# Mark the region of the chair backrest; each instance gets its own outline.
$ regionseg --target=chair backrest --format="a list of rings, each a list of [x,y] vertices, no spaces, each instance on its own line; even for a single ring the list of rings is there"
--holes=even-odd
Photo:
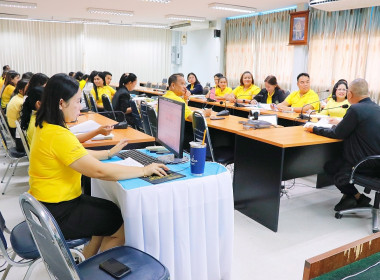
[[[12,145],[15,146],[15,142],[12,136],[11,135],[7,121],[6,117],[3,110],[0,107],[0,119],[1,125],[4,130],[4,135],[5,137],[10,139]]]
[[[167,85],[166,84],[162,84],[162,86],[161,84],[159,88],[163,90],[166,90],[167,89]]]
[[[141,101],[140,105],[140,109],[142,121],[143,127],[145,133],[152,136],[152,132],[150,127],[149,122],[147,111],[147,105],[145,101]]]
[[[29,157],[30,153],[29,144],[28,144],[25,133],[21,128],[19,121],[16,120],[16,130],[19,135],[25,151],[27,155],[28,158],[31,158]]]
[[[5,224],[5,221],[2,215],[1,210],[0,212],[0,240],[1,244],[0,245],[2,245],[5,250],[9,247],[7,247],[7,242],[4,235],[4,231],[8,231]]]
[[[152,87],[152,83],[151,82],[147,82],[146,85],[147,88],[151,88]]]
[[[7,141],[7,137],[5,135],[5,131],[2,126],[0,130],[1,143],[6,153],[9,155],[9,149],[10,147]]]
[[[136,103],[135,100],[131,100],[130,102],[130,106],[132,110],[132,115],[134,119],[136,127],[138,130],[143,131],[143,126],[140,114]]]
[[[203,95],[206,95],[209,91],[210,89],[208,87],[204,87],[203,90]]]
[[[51,275],[57,279],[72,279],[79,280],[81,279],[78,273],[77,267],[74,261],[64,238],[54,218],[46,208],[31,195],[27,193],[21,195],[19,200],[21,208],[36,245],[44,262],[47,269]]]
[[[207,146],[206,149],[206,156],[212,159],[212,161],[215,161],[211,141],[207,124],[206,120],[203,115],[203,114],[197,111],[194,111],[193,114],[192,126],[193,128],[194,141],[198,142],[202,142],[203,140],[204,131],[206,130],[206,135],[205,142]]]
[[[156,138],[157,136],[157,115],[155,109],[151,106],[148,105],[147,108],[147,113],[150,127],[152,134],[152,136]]]
[[[92,94],[88,94],[88,96],[90,103],[91,107],[91,111],[98,113],[98,111],[95,100]]]
[[[210,83],[208,81],[205,86],[208,87],[210,87]]]
[[[90,106],[88,98],[86,93],[83,91],[83,96],[85,103],[86,107],[90,110],[91,106]]]
[[[162,84],[166,84],[168,82],[167,78],[163,78],[162,80]]]
[[[106,94],[103,94],[102,96],[102,100],[104,108],[105,111],[112,112],[113,116],[113,119],[116,120],[116,118],[112,104],[109,98]]]

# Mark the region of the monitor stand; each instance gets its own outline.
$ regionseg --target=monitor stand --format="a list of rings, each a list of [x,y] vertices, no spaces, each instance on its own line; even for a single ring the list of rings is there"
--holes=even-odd
[[[176,164],[185,163],[189,161],[189,158],[186,156],[185,155],[181,158],[176,157],[172,154],[168,155],[165,155],[157,157],[157,159],[165,163],[166,164]]]

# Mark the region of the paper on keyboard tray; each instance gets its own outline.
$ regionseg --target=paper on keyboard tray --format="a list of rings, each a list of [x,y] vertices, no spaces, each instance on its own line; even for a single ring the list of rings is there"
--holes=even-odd
[[[144,166],[140,163],[129,157],[123,160],[112,162],[112,163],[121,165],[128,166],[143,167]]]
[[[82,123],[71,127],[70,130],[73,134],[85,133],[91,131],[92,131],[100,127],[101,125],[96,122],[92,120],[89,120]]]

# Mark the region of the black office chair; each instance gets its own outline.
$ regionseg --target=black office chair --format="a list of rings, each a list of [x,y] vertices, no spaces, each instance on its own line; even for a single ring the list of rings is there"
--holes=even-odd
[[[368,193],[372,190],[376,191],[373,207],[369,207],[357,208],[349,209],[336,212],[335,217],[340,220],[345,214],[349,214],[363,212],[372,212],[372,229],[373,233],[379,232],[379,223],[380,215],[379,217],[380,209],[379,211],[380,193],[380,173],[376,176],[371,176],[363,175],[357,172],[357,168],[364,163],[370,161],[380,161],[380,155],[371,156],[367,157],[359,162],[353,169],[350,178],[350,183],[353,184],[359,185],[365,188],[364,192]]]
[[[116,116],[111,102],[109,98],[106,94],[103,94],[102,97],[103,106],[105,111],[109,112],[113,115],[113,119],[116,120]]]
[[[90,107],[89,100],[86,93],[83,91],[83,97],[85,102],[86,108],[88,108],[90,111]]]
[[[157,136],[157,117],[155,109],[151,106],[148,105],[147,108],[147,114],[151,131],[152,132],[152,136],[156,138]]]
[[[210,91],[209,86],[208,88],[207,86],[203,88],[203,95],[209,94],[207,93]]]
[[[145,101],[141,101],[140,105],[140,109],[142,121],[143,128],[145,133],[152,136],[152,132],[150,127],[149,122],[147,111],[147,105]]]
[[[165,78],[162,79],[162,84],[167,84],[168,80]]]
[[[98,111],[95,100],[92,94],[88,94],[88,96],[90,103],[91,107],[91,111],[96,112],[94,113],[98,113]]]
[[[139,130],[140,131],[144,131],[144,130],[141,118],[136,102],[133,100],[130,101],[130,106],[132,110],[132,116],[134,120],[135,124],[135,129]]]
[[[205,142],[207,145],[206,158],[209,160],[220,163],[224,165],[228,165],[234,162],[234,148],[226,146],[227,147],[217,147],[213,148],[206,120],[203,115],[203,114],[197,111],[193,111],[193,118],[192,125],[193,127],[194,141],[198,142],[202,142],[203,138],[204,131],[206,130],[206,135]]]
[[[167,85],[165,84],[161,84],[163,85],[160,85],[159,89],[164,90],[168,89],[167,88]]]

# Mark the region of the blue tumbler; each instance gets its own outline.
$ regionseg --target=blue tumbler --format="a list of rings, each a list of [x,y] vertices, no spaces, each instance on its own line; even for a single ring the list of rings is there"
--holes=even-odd
[[[190,156],[191,174],[194,176],[202,176],[204,173],[205,164],[206,156],[206,143],[202,144],[201,142],[190,142]]]

